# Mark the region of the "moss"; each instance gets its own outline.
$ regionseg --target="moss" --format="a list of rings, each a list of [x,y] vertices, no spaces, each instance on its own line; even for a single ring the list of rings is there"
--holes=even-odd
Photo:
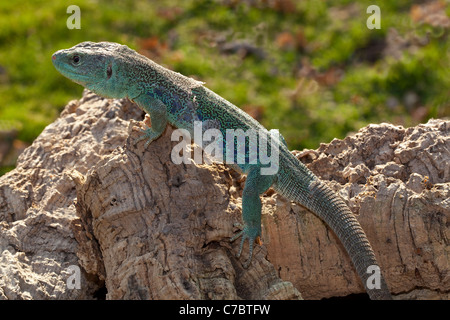
[[[0,119],[17,120],[23,125],[18,138],[30,143],[47,124],[53,121],[67,102],[80,97],[82,88],[62,77],[52,66],[50,57],[55,50],[72,46],[84,40],[121,42],[139,50],[145,50],[158,62],[181,73],[195,77],[206,82],[208,87],[239,106],[255,106],[259,108],[262,123],[269,128],[279,128],[291,148],[317,148],[319,143],[342,137],[368,123],[390,121],[405,125],[413,125],[430,117],[444,117],[450,115],[449,72],[450,67],[448,29],[411,20],[411,1],[374,1],[381,9],[381,30],[366,29],[366,5],[347,0],[331,1],[282,1],[286,7],[275,6],[269,2],[221,1],[206,0],[116,1],[76,1],[81,9],[81,30],[69,30],[66,26],[67,15],[65,2],[36,1],[20,2],[3,1],[0,5]],[[398,58],[387,57],[384,50],[388,44],[385,39],[392,27],[409,43]],[[255,47],[259,54],[224,53],[223,44],[243,42]],[[311,92],[298,92],[301,81],[317,84]],[[418,105],[405,104],[405,95],[417,95]],[[427,37],[428,41],[412,46],[413,42]],[[146,46],[143,40],[157,39]],[[417,117],[419,107],[423,116]],[[448,7],[442,10],[449,16]]]

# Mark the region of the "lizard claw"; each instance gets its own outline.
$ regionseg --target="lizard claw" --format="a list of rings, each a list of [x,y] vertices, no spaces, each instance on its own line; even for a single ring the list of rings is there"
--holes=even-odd
[[[240,237],[242,237],[240,244],[238,253],[236,254],[236,258],[240,258],[243,250],[243,246],[246,240],[249,239],[249,255],[248,260],[244,262],[243,267],[247,269],[251,262],[253,253],[253,248],[255,241],[259,244],[261,244],[260,235],[259,237],[260,230],[259,228],[251,227],[237,223],[233,224],[243,229],[235,235],[230,239],[230,243],[234,241]]]
[[[142,134],[140,137],[134,140],[134,145],[137,145],[140,141],[144,140],[148,139],[147,140],[144,147],[146,149],[151,142],[155,139],[154,136],[155,135],[153,130],[150,128],[145,129],[139,128],[138,129]]]

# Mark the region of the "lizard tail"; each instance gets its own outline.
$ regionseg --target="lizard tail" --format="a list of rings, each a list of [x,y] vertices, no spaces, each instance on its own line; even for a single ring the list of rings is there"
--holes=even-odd
[[[364,232],[359,223],[348,207],[341,198],[334,193],[331,189],[317,178],[304,166],[301,171],[296,174],[290,174],[276,183],[275,189],[281,194],[294,201],[304,206],[321,218],[333,231],[338,237],[343,244],[348,253],[365,288],[371,299],[380,300],[392,299],[384,278],[381,273],[372,248]],[[305,176],[309,179],[305,179],[299,178]]]

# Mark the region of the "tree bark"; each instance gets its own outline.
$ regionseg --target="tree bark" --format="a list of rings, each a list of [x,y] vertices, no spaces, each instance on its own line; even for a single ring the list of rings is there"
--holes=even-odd
[[[334,234],[317,218],[304,208],[285,199],[270,190],[263,197],[263,246],[256,246],[249,269],[242,268],[249,247],[246,243],[242,259],[235,258],[239,243],[230,243],[229,239],[237,230],[233,225],[241,220],[241,197],[245,178],[221,164],[173,164],[170,151],[179,141],[170,141],[173,128],[169,126],[161,137],[144,149],[144,142],[133,144],[140,134],[135,128],[144,125],[133,120],[143,119],[144,115],[135,105],[125,100],[107,100],[85,91],[82,100],[70,102],[56,121],[48,127],[20,157],[16,169],[0,178],[0,298],[9,299],[240,299],[315,299],[361,293],[363,289],[348,256]],[[450,179],[450,121],[434,120],[426,124],[407,129],[386,124],[367,126],[352,136],[323,145],[316,151],[293,152],[340,194],[357,216],[374,249],[390,289],[399,298],[415,299],[432,298],[449,299],[449,243]],[[72,288],[74,279],[76,267],[80,270],[80,289]]]

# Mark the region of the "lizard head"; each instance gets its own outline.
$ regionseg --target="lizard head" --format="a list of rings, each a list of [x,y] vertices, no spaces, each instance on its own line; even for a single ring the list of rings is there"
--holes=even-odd
[[[120,98],[129,97],[132,90],[129,85],[127,70],[129,70],[130,56],[137,53],[126,46],[115,43],[107,42],[101,42],[97,43],[91,42],[83,42],[71,48],[57,51],[52,56],[52,61],[56,69],[63,75],[71,80],[104,97],[113,98]]]

